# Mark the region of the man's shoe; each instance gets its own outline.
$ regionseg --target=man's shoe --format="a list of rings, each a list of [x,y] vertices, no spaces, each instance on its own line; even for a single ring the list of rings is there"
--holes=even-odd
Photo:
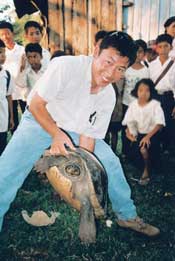
[[[118,225],[122,227],[129,228],[146,235],[151,237],[154,236],[158,235],[160,232],[161,231],[157,228],[149,224],[145,223],[144,223],[142,219],[138,217],[134,218],[136,219],[124,220],[117,220]]]

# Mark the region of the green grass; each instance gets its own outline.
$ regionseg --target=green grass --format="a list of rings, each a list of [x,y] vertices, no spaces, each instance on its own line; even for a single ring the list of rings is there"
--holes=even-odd
[[[127,162],[123,163],[127,178],[132,190],[132,196],[137,206],[139,215],[149,222],[157,226],[161,229],[161,234],[157,238],[151,239],[130,230],[121,228],[115,223],[115,217],[109,205],[109,217],[114,222],[111,228],[106,227],[104,220],[100,220],[97,225],[98,229],[97,239],[95,244],[87,245],[81,244],[78,237],[79,216],[77,212],[62,201],[59,197],[55,195],[54,191],[48,183],[44,183],[33,170],[30,174],[18,193],[16,198],[5,217],[2,233],[0,235],[0,260],[4,261],[9,260],[66,260],[85,261],[89,260],[120,261],[126,260],[133,261],[171,261],[175,260],[175,175],[174,171],[175,167],[175,159],[171,158],[169,159],[164,157],[159,161],[162,165],[159,171],[153,173],[151,183],[146,187],[140,186],[129,178],[132,176],[138,178],[140,174],[136,169]],[[45,210],[49,215],[49,211],[58,211],[60,215],[52,226],[36,228],[29,225],[24,221],[21,215],[21,210],[27,210],[30,214],[35,210]],[[171,196],[165,197],[165,192],[170,192]]]

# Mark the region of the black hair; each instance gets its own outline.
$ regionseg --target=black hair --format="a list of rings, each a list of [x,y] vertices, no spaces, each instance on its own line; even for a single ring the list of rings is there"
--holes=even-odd
[[[175,23],[175,16],[173,16],[169,18],[165,21],[164,25],[165,31],[166,33],[166,28],[172,24],[174,21]]]
[[[142,79],[136,83],[135,88],[131,91],[131,95],[137,98],[138,96],[138,90],[140,85],[143,84],[149,87],[150,95],[150,99],[148,100],[151,100],[157,97],[157,91],[156,91],[154,82],[150,79],[148,78],[144,78]]]
[[[107,34],[107,31],[103,30],[98,31],[95,35],[95,43],[96,43],[100,40],[104,38]]]
[[[4,20],[2,21],[0,21],[0,29],[9,29],[13,34],[14,29],[13,31],[13,28],[12,24]]]
[[[26,45],[25,48],[25,53],[27,54],[29,52],[35,52],[40,54],[42,58],[42,47],[37,43],[30,43]]]
[[[55,51],[52,55],[50,60],[52,60],[54,58],[62,56],[65,56],[67,54],[65,52],[61,50],[59,50]]]
[[[147,45],[145,41],[141,39],[136,40],[135,42],[139,49],[140,46],[142,48],[145,53],[147,49]]]
[[[32,20],[27,22],[26,22],[24,26],[24,29],[27,34],[29,28],[32,27],[39,29],[39,30],[42,34],[43,29],[42,26],[37,22]]]
[[[130,36],[126,33],[119,31],[120,32],[114,31],[110,31],[112,32],[108,32],[106,36],[103,39],[100,45],[100,52],[104,49],[111,47],[119,51],[121,56],[125,56],[128,57],[130,66],[135,62],[137,49],[135,44],[131,36]]]
[[[0,39],[0,48],[5,48],[5,46],[4,42]]]
[[[171,46],[172,44],[173,38],[168,34],[163,34],[159,35],[156,39],[156,44],[163,42],[166,42],[170,44]]]

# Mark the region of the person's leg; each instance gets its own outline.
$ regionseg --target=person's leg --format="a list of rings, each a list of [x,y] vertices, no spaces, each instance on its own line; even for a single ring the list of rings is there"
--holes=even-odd
[[[140,185],[147,185],[150,180],[149,175],[150,165],[149,154],[148,149],[144,148],[140,148],[140,152],[142,156],[144,163],[144,168],[141,178],[139,182]]]
[[[4,132],[0,133],[0,157],[5,148],[7,144],[7,132]]]
[[[19,102],[20,108],[22,113],[24,113],[26,106],[26,102],[22,100],[19,100]]]
[[[25,179],[31,170],[34,164],[39,158],[45,149],[49,146],[51,142],[51,138],[48,133],[43,130],[39,124],[35,121],[30,112],[26,111],[23,116],[21,122],[4,151],[0,158],[0,212],[0,231],[2,225],[3,217],[9,208],[10,204],[14,199],[16,195],[17,191],[22,185]]]

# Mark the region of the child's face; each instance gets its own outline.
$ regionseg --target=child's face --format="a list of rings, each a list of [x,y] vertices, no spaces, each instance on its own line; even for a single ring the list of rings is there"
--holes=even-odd
[[[137,52],[136,62],[141,62],[144,58],[145,53],[142,47],[139,47],[138,51]]]
[[[6,28],[4,29],[0,29],[0,38],[4,43],[7,47],[8,46],[12,43],[14,42],[14,37],[13,33],[10,29]]]
[[[138,99],[141,101],[148,102],[150,98],[150,90],[148,86],[149,85],[146,85],[142,83],[139,85],[139,87],[137,93]]]
[[[40,43],[41,39],[42,39],[42,35],[39,29],[35,27],[29,27],[27,30],[26,34],[25,35],[26,40],[30,43]]]
[[[167,34],[171,35],[174,39],[175,35],[175,22],[172,23],[166,28]]]
[[[28,61],[31,66],[33,70],[37,70],[40,69],[41,65],[41,59],[42,59],[41,55],[37,52],[27,52],[26,56]]]
[[[4,64],[6,58],[5,53],[5,48],[4,47],[0,47],[0,65]]]
[[[160,57],[160,55],[163,56],[161,55],[165,56],[168,56],[169,53],[172,48],[172,46],[167,42],[161,42],[157,44],[156,47],[156,51]]]

